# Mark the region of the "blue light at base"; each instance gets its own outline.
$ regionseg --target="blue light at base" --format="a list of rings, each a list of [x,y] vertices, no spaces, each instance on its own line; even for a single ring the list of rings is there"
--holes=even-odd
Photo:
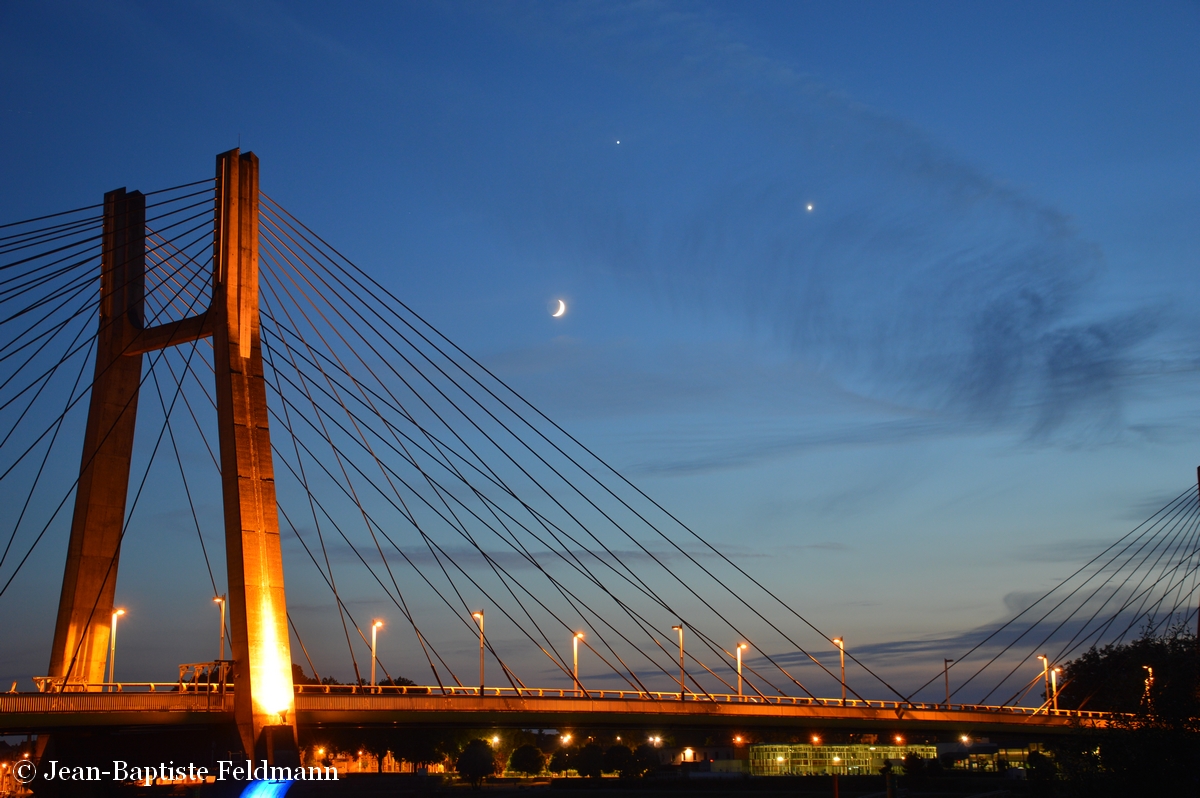
[[[239,798],[283,798],[293,782],[289,780],[259,780],[250,782],[242,792]]]

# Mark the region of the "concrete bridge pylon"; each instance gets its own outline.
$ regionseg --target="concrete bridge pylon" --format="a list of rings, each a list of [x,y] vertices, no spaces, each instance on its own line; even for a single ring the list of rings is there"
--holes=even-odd
[[[211,306],[196,315],[150,328],[144,328],[146,241],[144,195],[120,189],[105,195],[97,354],[73,517],[49,671],[63,690],[99,690],[104,677],[121,542],[123,536],[143,354],[211,336],[213,340],[234,683],[234,714],[245,755],[282,765],[298,764],[295,709],[286,601],[260,337],[258,224],[259,168],[257,156],[235,149],[217,156]]]

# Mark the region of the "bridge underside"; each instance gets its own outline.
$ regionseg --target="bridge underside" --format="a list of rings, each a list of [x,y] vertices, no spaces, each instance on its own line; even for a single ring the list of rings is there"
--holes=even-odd
[[[694,727],[741,729],[764,728],[863,731],[898,731],[964,734],[1066,734],[1080,726],[1102,728],[1108,724],[1103,719],[1075,717],[1066,713],[1051,716],[964,709],[898,708],[782,705],[545,697],[406,695],[301,695],[296,696],[296,720],[300,726],[323,728],[385,726],[455,726],[473,728],[551,728],[600,727],[661,729]],[[132,728],[201,728],[233,724],[233,698],[179,693],[108,694],[0,695],[0,734],[39,733],[63,729]]]

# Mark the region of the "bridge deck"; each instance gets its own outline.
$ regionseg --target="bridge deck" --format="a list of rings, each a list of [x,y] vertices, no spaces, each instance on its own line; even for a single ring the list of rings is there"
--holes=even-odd
[[[788,727],[927,730],[977,734],[988,732],[1065,732],[1077,726],[1105,727],[1111,718],[1107,713],[1036,710],[1032,708],[921,704],[875,701],[847,701],[844,707],[838,699],[760,698],[721,696],[680,701],[677,694],[644,694],[610,691],[581,695],[571,690],[525,690],[497,689],[480,696],[477,690],[460,688],[442,694],[441,688],[395,688],[374,693],[357,690],[298,692],[295,699],[298,724],[318,727],[427,724],[479,727],[559,728],[593,726],[662,728],[685,726],[724,727]],[[70,728],[170,726],[192,727],[232,723],[233,693],[157,692],[81,692],[0,694],[0,734],[32,733]]]

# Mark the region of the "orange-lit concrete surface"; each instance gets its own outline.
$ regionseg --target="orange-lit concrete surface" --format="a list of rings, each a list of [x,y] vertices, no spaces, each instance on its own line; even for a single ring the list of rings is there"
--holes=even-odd
[[[290,729],[290,750],[295,750],[295,719],[283,568],[269,435],[266,392],[260,343],[258,237],[259,164],[256,156],[234,150],[218,156],[218,213],[215,244],[216,258],[212,312],[218,316],[213,325],[217,407],[222,480],[234,681],[249,688],[235,693],[235,712],[245,751],[274,760],[271,738],[263,751],[263,729]]]
[[[649,698],[608,692],[587,697],[570,697],[571,691],[531,691],[524,695],[422,694],[302,693],[295,695],[296,719],[301,726],[446,725],[473,727],[569,728],[575,726],[598,726],[660,728],[692,726],[739,728],[788,727],[858,730],[906,730],[965,734],[1006,733],[1063,733],[1079,727],[1105,728],[1112,718],[1107,713],[1063,711],[1048,713],[1025,708],[954,705],[949,709],[930,704],[898,705],[893,702],[858,702],[843,707],[838,699],[781,699],[776,702],[739,702],[736,696],[717,696],[715,700],[678,701],[678,697]],[[15,734],[76,727],[203,726],[233,722],[233,696],[173,692],[113,693],[0,694],[0,733]]]
[[[102,683],[108,652],[120,544],[124,523],[143,357],[127,352],[143,325],[145,265],[145,196],[121,189],[105,194],[101,260],[99,317],[94,378],[84,436],[80,470],[48,675],[74,681]]]
[[[217,156],[217,197],[214,221],[214,268],[211,305],[192,316],[144,330],[146,241],[144,196],[122,189],[106,194],[95,380],[91,394],[78,489],[48,676],[63,683],[58,697],[30,701],[82,702],[71,690],[102,691],[110,634],[144,352],[213,337],[234,681],[243,688],[229,696],[246,754],[276,762],[276,750],[282,751],[281,765],[296,759],[295,712],[285,593],[259,327],[259,167],[256,155],[233,150]],[[193,697],[119,697],[108,699],[118,716],[129,701],[138,713],[160,711],[148,708],[156,702],[167,712],[185,712]],[[163,722],[179,720],[171,714]]]

